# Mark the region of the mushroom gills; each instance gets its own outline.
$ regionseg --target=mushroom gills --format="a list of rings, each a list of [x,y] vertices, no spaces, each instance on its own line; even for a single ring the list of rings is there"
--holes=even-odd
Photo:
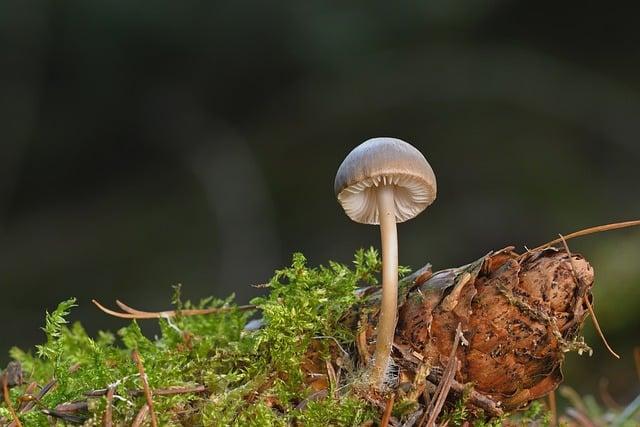
[[[414,217],[432,202],[434,196],[426,190],[423,182],[420,178],[409,175],[397,176],[378,175],[363,180],[344,189],[338,196],[341,203],[348,216],[361,218],[360,222],[368,224],[379,224],[379,213],[377,207],[377,199],[376,188],[385,185],[393,185],[395,196],[395,208],[396,222],[401,223]]]

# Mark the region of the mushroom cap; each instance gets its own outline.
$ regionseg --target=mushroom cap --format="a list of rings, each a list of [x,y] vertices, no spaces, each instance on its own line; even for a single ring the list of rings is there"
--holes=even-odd
[[[367,224],[379,224],[379,216],[377,200],[377,188],[382,185],[394,185],[396,222],[404,222],[418,215],[435,200],[437,189],[436,180],[433,170],[423,155],[413,146],[399,139],[387,137],[371,138],[359,145],[349,153],[340,166],[336,175],[334,186],[335,193],[346,214],[354,221]]]

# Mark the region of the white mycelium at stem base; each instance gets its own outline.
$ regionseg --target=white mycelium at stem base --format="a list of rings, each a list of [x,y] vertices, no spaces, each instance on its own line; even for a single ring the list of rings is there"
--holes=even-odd
[[[373,385],[378,389],[382,387],[388,365],[391,350],[394,336],[397,317],[398,269],[398,251],[395,202],[393,185],[382,185],[377,192],[377,202],[379,214],[382,248],[382,292],[381,307],[377,332],[377,339],[374,360],[374,365],[371,372]]]
[[[414,147],[398,138],[372,138],[359,145],[350,152],[339,167],[334,184],[334,190],[339,202],[348,216],[353,220],[360,223],[380,225],[381,231],[383,267],[382,296],[380,315],[378,320],[376,348],[370,374],[370,384],[379,390],[384,388],[385,375],[388,367],[395,332],[397,308],[398,268],[398,250],[396,224],[412,219],[433,202],[436,196],[436,180],[432,169],[422,154]]]

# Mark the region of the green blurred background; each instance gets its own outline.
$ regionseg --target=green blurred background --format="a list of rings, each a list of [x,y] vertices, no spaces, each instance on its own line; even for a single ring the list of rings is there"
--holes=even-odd
[[[10,0],[0,3],[0,360],[4,365],[10,345],[30,347],[41,341],[44,310],[73,295],[81,305],[72,314],[92,331],[118,328],[124,323],[98,312],[89,302],[92,297],[111,305],[116,297],[142,310],[167,309],[174,284],[181,283],[187,298],[236,293],[241,303],[262,292],[248,285],[266,281],[275,269],[289,262],[292,251],[303,251],[314,265],[331,259],[349,263],[356,248],[379,244],[378,229],[349,221],[334,199],[332,178],[349,149],[372,136],[396,136],[411,142],[427,156],[438,176],[438,201],[421,216],[399,227],[401,263],[417,269],[429,260],[436,269],[460,265],[507,245],[532,246],[586,226],[640,217],[640,34],[636,10],[599,2],[493,1],[367,2],[358,7],[345,2],[66,0]],[[640,390],[631,351],[640,341],[640,230],[623,230],[570,242],[573,250],[583,253],[596,269],[595,305],[601,323],[622,361],[612,360],[587,321],[586,338],[595,350],[593,358],[570,355],[566,381],[583,393],[598,394],[600,379],[609,378],[611,394],[623,404]]]

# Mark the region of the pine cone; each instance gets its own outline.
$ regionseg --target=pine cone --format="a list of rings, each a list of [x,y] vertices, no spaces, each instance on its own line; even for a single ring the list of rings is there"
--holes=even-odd
[[[566,252],[549,249],[520,255],[507,248],[461,268],[445,270],[435,273],[427,280],[410,286],[400,308],[396,337],[396,345],[402,355],[394,360],[400,367],[400,378],[411,379],[420,363],[436,369],[447,365],[457,326],[460,322],[464,336],[463,345],[458,347],[456,357],[461,362],[455,376],[456,381],[463,384],[472,383],[475,391],[493,400],[506,410],[517,409],[555,389],[562,380],[561,366],[566,352],[571,350],[590,351],[578,335],[587,312],[585,297],[589,298],[594,275],[593,270],[587,261],[579,255],[569,256]],[[368,342],[374,340],[373,331],[369,330]]]

